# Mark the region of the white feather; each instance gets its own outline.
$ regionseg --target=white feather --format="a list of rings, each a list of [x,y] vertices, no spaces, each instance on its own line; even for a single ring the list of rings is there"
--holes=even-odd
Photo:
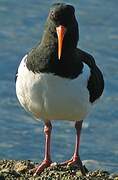
[[[16,93],[19,100],[22,106],[27,110],[33,114],[36,118],[40,118],[46,120],[79,120],[77,121],[82,120],[85,118],[89,111],[91,107],[91,103],[89,101],[89,93],[87,87],[87,82],[90,75],[90,71],[88,66],[84,64],[83,72],[77,78],[73,79],[64,78],[50,73],[32,73],[34,72],[28,70],[26,66],[27,54],[22,60],[19,67],[18,71],[18,75],[16,83]]]

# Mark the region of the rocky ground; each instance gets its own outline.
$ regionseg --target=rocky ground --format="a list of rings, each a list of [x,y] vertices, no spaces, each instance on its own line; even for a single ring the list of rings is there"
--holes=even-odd
[[[18,161],[14,160],[0,160],[0,180],[118,180],[118,173],[117,175],[109,174],[109,172],[104,171],[100,170],[92,171],[94,172],[90,172],[85,176],[87,177],[82,176],[81,172],[79,171],[77,167],[71,167],[61,166],[58,164],[54,164],[50,167],[44,170],[41,174],[34,177],[33,178],[32,170],[36,165],[37,164],[29,160]]]

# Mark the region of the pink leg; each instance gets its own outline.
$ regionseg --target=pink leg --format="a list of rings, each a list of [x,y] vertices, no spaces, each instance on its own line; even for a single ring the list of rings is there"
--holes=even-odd
[[[75,125],[76,131],[76,140],[74,153],[71,159],[67,161],[66,161],[63,163],[60,164],[65,165],[75,165],[79,166],[80,169],[83,175],[87,174],[86,173],[84,168],[82,164],[82,161],[80,160],[79,153],[80,140],[80,136],[81,132],[82,124],[83,121],[76,121]]]
[[[37,167],[35,172],[34,175],[35,177],[36,174],[40,174],[45,168],[49,167],[52,162],[51,160],[50,153],[50,146],[51,134],[52,126],[50,121],[47,121],[45,124],[44,128],[45,138],[45,154],[43,162]]]
[[[75,149],[73,157],[73,160],[77,161],[79,157],[79,153],[80,141],[80,136],[81,132],[82,124],[83,121],[78,121],[75,123],[76,133],[76,140]]]

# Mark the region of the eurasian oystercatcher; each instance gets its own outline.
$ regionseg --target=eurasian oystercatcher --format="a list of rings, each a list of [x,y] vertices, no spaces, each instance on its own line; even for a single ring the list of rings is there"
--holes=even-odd
[[[52,5],[47,20],[45,29],[40,43],[27,54],[23,58],[19,66],[16,79],[16,93],[21,105],[28,111],[31,112],[36,119],[42,118],[45,124],[44,128],[45,138],[45,156],[43,162],[36,168],[35,174],[40,173],[47,167],[51,165],[52,162],[50,153],[50,149],[51,129],[52,129],[51,120],[62,120],[75,121],[76,135],[76,139],[75,150],[73,155],[71,159],[61,164],[65,165],[67,164],[72,165],[77,164],[82,172],[85,176],[85,170],[80,159],[79,152],[80,135],[81,131],[82,123],[85,118],[89,112],[95,101],[99,99],[102,94],[104,87],[104,83],[103,76],[101,72],[95,62],[94,58],[89,54],[76,47],[79,39],[79,33],[78,24],[75,15],[75,11],[74,6],[63,3],[57,3]]]

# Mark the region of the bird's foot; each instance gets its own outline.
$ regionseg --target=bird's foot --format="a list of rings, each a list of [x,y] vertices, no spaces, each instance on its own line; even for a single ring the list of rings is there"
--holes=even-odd
[[[33,176],[37,176],[36,175],[41,173],[44,169],[50,166],[52,162],[51,160],[43,160],[43,162],[35,168],[33,170],[34,173]]]
[[[63,164],[63,166],[67,165],[72,166],[70,165],[75,166],[79,166],[81,164],[82,166],[82,163],[79,157],[80,156],[73,156],[71,159],[61,163],[62,166]]]
[[[65,162],[60,163],[60,165],[65,166],[70,164],[73,160],[73,157],[72,159],[64,161]]]
[[[79,167],[80,170],[83,176],[84,175],[85,176],[88,172],[88,171],[85,166],[83,166],[82,162],[79,157],[80,156],[73,156],[71,159],[61,163],[60,165],[65,166],[67,165],[72,167],[73,166]]]

